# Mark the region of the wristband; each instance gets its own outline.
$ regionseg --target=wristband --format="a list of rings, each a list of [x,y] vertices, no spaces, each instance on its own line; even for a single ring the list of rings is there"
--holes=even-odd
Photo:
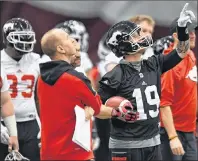
[[[177,26],[176,30],[177,28],[177,33],[179,41],[185,41],[189,40],[189,35],[188,28],[186,27],[181,27]]]
[[[169,141],[170,141],[176,138],[177,136],[178,138],[177,134],[176,136],[169,137]]]
[[[15,115],[11,115],[13,116],[10,116],[3,118],[5,125],[7,128],[10,136],[17,136],[17,131],[16,122]]]

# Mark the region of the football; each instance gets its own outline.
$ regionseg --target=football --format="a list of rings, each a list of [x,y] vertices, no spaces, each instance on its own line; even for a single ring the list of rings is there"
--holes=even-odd
[[[118,96],[114,96],[110,98],[105,102],[105,105],[110,107],[115,108],[119,107],[121,104],[121,102],[125,103],[123,102],[128,102],[128,100],[123,97]]]

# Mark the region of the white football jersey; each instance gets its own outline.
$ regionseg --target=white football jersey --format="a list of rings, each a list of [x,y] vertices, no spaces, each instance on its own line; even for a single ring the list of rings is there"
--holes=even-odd
[[[117,63],[118,64],[123,57],[118,58],[113,52],[110,52],[105,58],[106,63]]]
[[[88,54],[84,52],[80,52],[81,58],[81,65],[80,66],[75,68],[75,70],[82,73],[86,76],[86,72],[92,68],[93,66],[92,62],[89,57]]]
[[[81,58],[81,66],[80,67],[84,69],[85,73],[86,72],[91,69],[93,68],[93,66],[92,62],[89,57],[87,53],[83,52],[80,52]]]
[[[116,56],[115,55],[113,52],[110,52],[105,58],[105,60],[98,61],[100,62],[97,64],[97,67],[101,77],[102,77],[108,72],[107,69],[108,64],[114,63],[112,64],[118,64],[122,58],[123,57],[119,58]]]
[[[149,47],[148,47],[145,52],[142,56],[142,59],[147,59],[152,56],[154,55],[154,53],[153,48]]]
[[[36,117],[36,107],[34,98],[35,86],[37,79],[40,74],[39,63],[42,62],[40,58],[40,55],[35,53],[30,53],[23,55],[23,56],[18,62],[13,59],[3,50],[1,52],[1,63],[4,67],[7,75],[8,82],[10,86],[9,90],[15,109],[16,121],[19,122],[34,120]]]
[[[97,64],[97,68],[99,72],[101,77],[103,77],[107,72],[106,66],[108,63],[106,61],[102,60],[98,62],[100,63]]]
[[[1,69],[0,78],[0,82],[1,92],[3,92],[8,91],[9,87],[9,86],[6,75],[5,70],[2,64],[1,65]]]
[[[50,57],[45,54],[43,54],[41,58],[41,62],[39,63],[43,63],[46,62],[51,61]]]
[[[76,67],[75,70],[82,73],[86,76],[85,70],[80,66],[81,67]]]

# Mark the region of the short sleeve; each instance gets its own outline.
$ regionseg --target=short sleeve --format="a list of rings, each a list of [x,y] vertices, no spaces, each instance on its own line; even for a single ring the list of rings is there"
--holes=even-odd
[[[34,68],[40,76],[40,71],[39,64],[44,63],[50,61],[51,61],[50,57],[44,54],[44,55],[41,56],[43,57],[37,57],[35,61],[35,64],[34,62],[31,68]]]
[[[50,61],[51,61],[50,57],[45,54],[41,56],[43,57],[40,58],[40,63],[44,63]]]
[[[4,70],[3,66],[1,66],[1,73],[0,82],[1,92],[3,92],[8,91],[9,87],[8,80],[7,82],[7,77],[5,72],[5,68]]]
[[[86,72],[91,69],[92,69],[93,65],[92,61],[90,59],[88,54],[84,52],[79,53],[81,54],[81,66],[84,70]]]
[[[175,78],[176,78],[174,70],[169,70],[168,72],[164,73],[161,77],[161,95],[160,106],[172,106],[173,102],[174,95],[175,89],[174,91],[175,85]]]
[[[118,64],[122,58],[123,57],[119,58],[112,52],[111,52],[105,57],[105,61],[108,65],[108,63],[114,63]]]
[[[120,85],[122,77],[122,71],[120,67],[120,65],[117,65],[114,69],[109,72],[105,74],[99,82],[99,88],[98,93],[100,96],[103,103],[105,103],[107,99],[108,99],[113,96],[114,96]]]
[[[147,58],[147,60],[145,60],[150,67],[153,68],[154,68],[161,73],[162,73],[163,65],[163,55],[162,54],[160,55],[154,55],[150,57]]]

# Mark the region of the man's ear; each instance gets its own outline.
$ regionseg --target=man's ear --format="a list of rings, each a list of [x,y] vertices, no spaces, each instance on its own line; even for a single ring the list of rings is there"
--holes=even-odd
[[[63,54],[65,54],[66,51],[64,49],[61,45],[58,45],[56,48],[57,52]]]

